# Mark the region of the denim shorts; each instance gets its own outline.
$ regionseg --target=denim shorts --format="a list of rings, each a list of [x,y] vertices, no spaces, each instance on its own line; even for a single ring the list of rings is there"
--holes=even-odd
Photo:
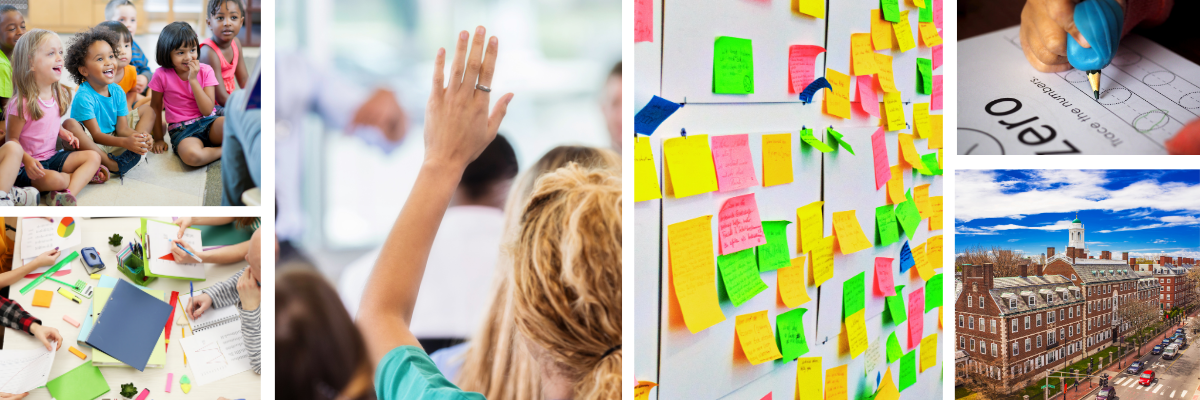
[[[190,124],[177,127],[168,131],[171,139],[171,145],[174,152],[178,157],[178,151],[179,145],[185,138],[194,137],[200,140],[204,147],[220,147],[220,145],[213,143],[209,138],[209,133],[212,125],[218,116],[208,116]]]
[[[43,168],[44,169],[62,172],[66,161],[70,154],[74,152],[73,150],[59,150],[59,151],[46,160],[40,161]],[[21,166],[13,186],[20,187],[25,187],[32,186],[32,182],[26,173],[24,166]]]

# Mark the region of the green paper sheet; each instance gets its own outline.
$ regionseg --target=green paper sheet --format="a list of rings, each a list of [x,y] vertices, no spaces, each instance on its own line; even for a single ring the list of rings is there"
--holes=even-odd
[[[887,341],[887,358],[888,364],[891,364],[902,356],[902,350],[897,339],[895,331],[891,332]]]
[[[767,288],[758,273],[753,249],[746,249],[734,253],[718,256],[717,261],[726,292],[735,307],[741,305]]]
[[[927,312],[943,305],[943,274],[939,273],[930,278],[930,279],[926,284],[925,311]]]
[[[943,175],[943,170],[939,167],[938,156],[936,152],[920,156],[922,161],[925,166],[927,171],[930,172],[930,175]],[[923,174],[926,171],[922,171]]]
[[[921,219],[919,212],[913,200],[910,198],[897,205],[896,214],[898,220],[909,240],[912,240]]]
[[[917,58],[917,84],[916,89],[919,94],[932,95],[932,60],[925,58]]]
[[[893,205],[885,205],[876,208],[876,221],[877,233],[879,236],[881,245],[886,246],[896,242],[898,239],[898,222],[895,216]]]
[[[782,268],[791,266],[790,251],[787,238],[787,226],[792,222],[784,220],[785,221],[762,221],[762,228],[766,239],[766,243],[757,247],[758,261],[759,272],[773,271]]]
[[[843,319],[865,308],[865,272],[862,272],[843,282],[843,309],[844,310]]]
[[[228,224],[215,226],[195,225],[191,227],[200,229],[205,247],[218,246],[225,246],[237,244],[250,240],[254,231],[247,229],[236,229],[233,222]]]
[[[729,94],[749,94],[754,93],[754,75],[752,45],[752,40],[725,36],[716,37],[714,48],[712,93]]]
[[[902,391],[916,382],[916,363],[915,350],[912,350],[902,356],[900,364],[901,367],[899,383],[899,390]]]
[[[881,7],[884,19],[890,22],[896,23],[899,22],[900,15],[899,8],[899,0],[880,0]]]
[[[841,147],[845,149],[853,155],[855,154],[850,144],[843,140],[843,135],[838,132],[831,127],[827,129],[828,134],[833,137],[835,148],[839,143]]]
[[[825,153],[833,151],[834,149],[830,147],[822,141],[815,138],[812,133],[812,130],[806,128],[801,130],[801,138],[803,142],[816,149],[821,152]]]
[[[932,7],[932,0],[925,0],[926,7],[922,8],[919,8],[919,22],[933,22]]]
[[[59,400],[92,400],[110,391],[106,381],[99,369],[92,365],[92,361],[87,361],[74,369],[48,382],[46,387],[52,396]]]
[[[896,296],[886,296],[886,307],[889,311],[893,324],[897,326],[907,320],[907,313],[902,291],[905,285],[900,285],[895,288]]]
[[[778,315],[776,322],[776,336],[777,344],[780,348],[783,356],[782,361],[787,362],[791,361],[802,355],[806,354],[809,350],[806,340],[803,322],[803,317],[807,310],[804,308],[798,308]]]

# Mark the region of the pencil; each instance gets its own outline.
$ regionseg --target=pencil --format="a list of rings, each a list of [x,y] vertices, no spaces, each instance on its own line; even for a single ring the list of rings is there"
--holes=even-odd
[[[1100,76],[1100,70],[1087,70],[1087,76],[1092,89],[1093,89],[1095,99],[1098,101],[1099,94]]]

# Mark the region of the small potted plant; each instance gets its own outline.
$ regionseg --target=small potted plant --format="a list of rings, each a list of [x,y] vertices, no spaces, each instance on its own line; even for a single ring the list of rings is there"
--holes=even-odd
[[[118,253],[122,245],[123,237],[118,234],[113,234],[108,240],[108,242],[110,249],[113,253]]]

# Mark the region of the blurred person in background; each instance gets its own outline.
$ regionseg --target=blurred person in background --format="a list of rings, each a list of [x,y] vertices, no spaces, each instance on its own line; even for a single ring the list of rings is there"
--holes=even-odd
[[[608,133],[612,142],[612,146],[619,156],[622,151],[621,131],[622,127],[622,63],[618,62],[609,73],[602,89],[601,105],[601,109],[604,116]]]

